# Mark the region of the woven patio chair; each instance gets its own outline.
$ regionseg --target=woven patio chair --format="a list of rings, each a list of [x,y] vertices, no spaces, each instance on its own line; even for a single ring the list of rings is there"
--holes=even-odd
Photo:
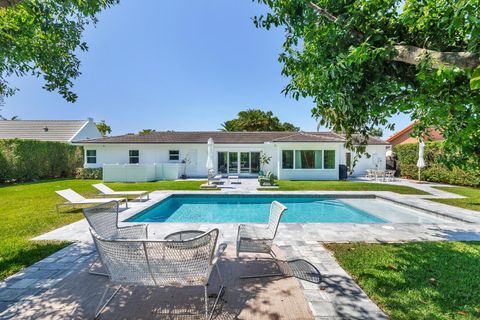
[[[265,226],[257,226],[244,224],[240,224],[238,228],[236,247],[237,258],[241,252],[250,253],[263,253],[271,255],[276,260],[275,254],[272,250],[273,241],[276,235],[281,218],[283,214],[287,209],[285,206],[277,201],[273,201],[270,206],[269,223]],[[260,276],[247,276],[250,277],[276,276],[274,275],[262,275]],[[244,279],[248,277],[240,277]]]
[[[122,286],[137,286],[154,287],[177,286],[204,286],[205,318],[211,318],[224,287],[220,271],[218,267],[218,260],[228,245],[221,243],[215,253],[219,230],[213,229],[197,237],[187,240],[141,240],[123,239],[111,240],[100,237],[94,230],[90,229],[92,236],[99,251],[100,256],[108,272],[109,281],[97,308],[95,315],[95,320],[113,298]],[[208,311],[208,298],[207,287],[211,272],[215,267],[221,284],[212,309]],[[105,301],[109,289],[118,286],[110,297]]]
[[[106,239],[148,239],[148,224],[138,224],[129,226],[121,227],[118,226],[118,221],[119,203],[116,201],[111,201],[96,206],[84,209],[83,210],[84,215],[89,225],[97,234]],[[99,262],[99,257],[94,261],[92,263],[88,271],[91,274],[106,276],[108,274],[100,272],[93,271],[93,266]]]

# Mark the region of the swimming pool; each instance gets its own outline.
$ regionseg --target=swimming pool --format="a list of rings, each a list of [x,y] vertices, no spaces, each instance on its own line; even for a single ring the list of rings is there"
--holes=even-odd
[[[232,223],[237,222],[264,223],[268,221],[270,203],[275,200],[284,204],[288,209],[282,218],[282,223],[433,223],[448,222],[443,219],[426,213],[401,206],[389,201],[382,200],[375,198],[336,198],[320,196],[278,195],[209,195],[174,194],[126,220],[128,222],[170,222],[193,223]]]

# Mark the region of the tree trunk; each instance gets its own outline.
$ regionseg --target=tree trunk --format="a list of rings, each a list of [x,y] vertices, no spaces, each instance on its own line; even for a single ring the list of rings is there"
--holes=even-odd
[[[9,7],[10,7],[14,6],[23,1],[24,0],[0,0],[0,8]]]

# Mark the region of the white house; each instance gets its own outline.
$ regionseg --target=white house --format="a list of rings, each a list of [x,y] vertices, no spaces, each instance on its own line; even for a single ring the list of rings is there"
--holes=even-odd
[[[0,120],[0,139],[15,139],[13,138],[47,141],[52,141],[70,143],[82,140],[93,139],[97,139],[102,137],[102,136],[91,117],[86,120]]]
[[[165,179],[176,179],[185,173],[189,177],[206,177],[207,142],[210,137],[214,142],[214,167],[217,173],[224,175],[257,176],[260,170],[272,171],[277,178],[295,180],[339,180],[340,165],[350,166],[355,155],[344,147],[345,140],[343,136],[332,132],[179,132],[166,131],[168,132],[156,132],[146,135],[125,135],[85,140],[75,143],[85,147],[85,168],[104,168],[104,181],[149,181]],[[371,157],[362,156],[353,169],[354,175],[363,175],[368,168],[385,169],[385,149],[388,143],[376,138],[370,138],[366,148]],[[260,164],[261,152],[270,157],[270,161],[262,169]]]

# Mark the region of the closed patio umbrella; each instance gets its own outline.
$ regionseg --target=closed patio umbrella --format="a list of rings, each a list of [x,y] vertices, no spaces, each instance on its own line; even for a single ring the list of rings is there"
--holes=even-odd
[[[208,184],[210,184],[210,178],[211,172],[213,169],[213,150],[214,142],[212,138],[209,138],[208,140],[207,147],[208,145],[207,152],[208,152],[207,157],[206,167],[207,171],[208,180]]]
[[[424,158],[424,153],[425,145],[423,141],[421,139],[419,142],[419,153],[417,162],[418,172],[418,179],[420,182],[421,178],[421,168],[425,167],[426,166]]]

